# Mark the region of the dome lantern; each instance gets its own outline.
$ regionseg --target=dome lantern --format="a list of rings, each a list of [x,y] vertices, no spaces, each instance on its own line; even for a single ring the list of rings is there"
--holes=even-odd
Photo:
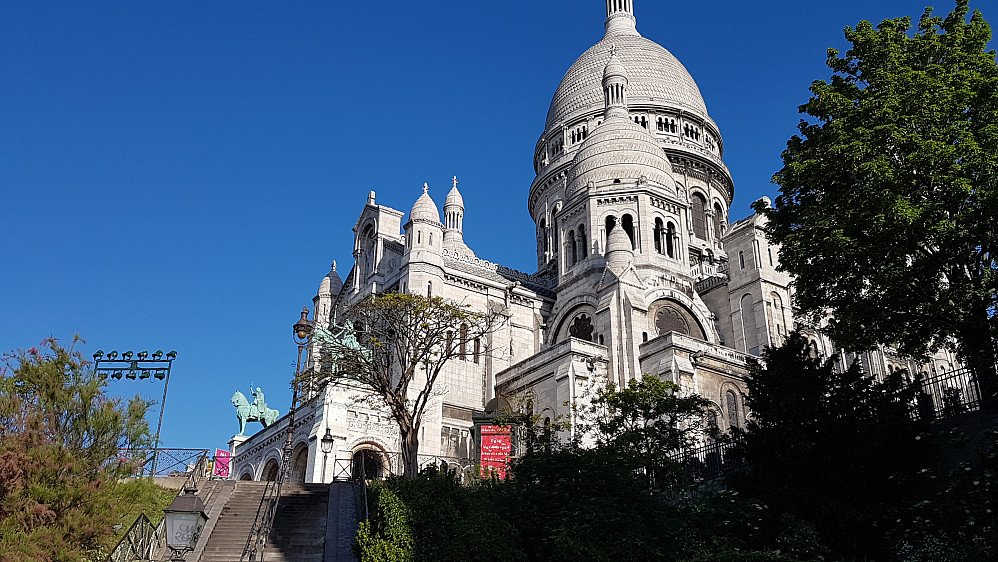
[[[636,27],[636,20],[633,14],[633,0],[606,0],[607,18],[604,25],[607,35],[617,33],[624,33],[637,34]]]

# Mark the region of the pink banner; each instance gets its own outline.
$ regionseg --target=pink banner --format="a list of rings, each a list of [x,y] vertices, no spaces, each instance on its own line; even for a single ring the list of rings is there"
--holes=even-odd
[[[228,450],[216,449],[212,474],[216,476],[224,477],[228,477],[230,472],[230,453]]]
[[[494,473],[501,479],[505,479],[512,447],[510,426],[484,425],[481,428],[481,452],[480,456],[483,476],[487,476],[490,472]]]

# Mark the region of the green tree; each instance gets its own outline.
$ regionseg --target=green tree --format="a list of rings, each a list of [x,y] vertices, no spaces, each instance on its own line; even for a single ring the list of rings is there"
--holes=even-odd
[[[858,362],[847,369],[836,368],[835,359],[812,358],[807,338],[794,331],[779,348],[767,347],[762,356],[764,363],[751,361],[747,403],[752,413],[741,441],[751,469],[740,485],[781,514],[812,523],[827,543],[850,555],[873,554],[887,546],[881,542],[894,510],[912,503],[915,495],[912,482],[926,461],[920,425],[910,419],[909,409],[915,400],[915,388],[904,382],[898,373],[879,383],[861,372]]]
[[[844,32],[852,46],[844,56],[829,48],[827,63],[834,73],[830,81],[816,81],[809,87],[813,97],[798,109],[813,119],[803,120],[783,155],[784,167],[772,178],[781,188],[774,208],[755,207],[769,218],[769,238],[780,245],[780,266],[795,276],[797,306],[817,316],[831,312],[830,335],[845,348],[864,349],[881,342],[896,345],[902,352],[916,357],[953,340],[978,377],[986,400],[994,403],[998,385],[995,373],[995,337],[998,332],[998,266],[994,255],[998,217],[998,70],[994,51],[985,51],[992,31],[978,10],[967,21],[968,0],[957,0],[955,9],[945,18],[934,17],[929,7],[919,21],[917,32],[910,34],[910,18],[887,19],[875,28],[867,20]]]
[[[487,312],[472,311],[468,306],[449,302],[439,297],[426,297],[414,294],[386,293],[369,297],[357,303],[344,313],[349,322],[326,333],[318,333],[316,339],[320,352],[320,367],[312,376],[321,384],[344,382],[353,382],[370,391],[388,410],[399,428],[404,477],[415,478],[419,471],[418,457],[419,433],[425,409],[430,399],[442,392],[435,385],[448,361],[460,357],[469,360],[479,359],[478,352],[488,352],[488,337],[505,319],[504,315],[490,308]]]
[[[129,503],[145,493],[140,486],[124,483],[121,479],[132,474],[134,467],[118,453],[123,448],[149,446],[149,433],[145,418],[147,403],[137,396],[126,405],[119,399],[108,398],[103,392],[104,381],[97,377],[74,347],[64,348],[54,339],[48,339],[39,347],[6,354],[0,374],[0,561],[74,561],[94,558],[115,539],[112,524],[121,523],[127,526],[132,521],[122,521],[116,516],[130,507]]]
[[[677,453],[691,446],[696,435],[705,428],[703,422],[710,402],[698,395],[683,396],[676,384],[651,376],[646,376],[639,379],[631,380],[626,388],[617,388],[612,384],[599,390],[593,400],[589,417],[595,431],[598,446],[607,448],[627,461],[646,478],[649,491],[655,491],[677,484],[682,470]]]

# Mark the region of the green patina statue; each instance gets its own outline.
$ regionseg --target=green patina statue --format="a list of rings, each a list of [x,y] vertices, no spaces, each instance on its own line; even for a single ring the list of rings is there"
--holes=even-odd
[[[236,408],[237,417],[240,424],[240,430],[238,435],[244,435],[246,423],[250,421],[259,421],[266,428],[275,422],[280,415],[278,410],[268,408],[266,404],[264,394],[259,386],[254,391],[251,384],[251,393],[254,398],[252,405],[243,393],[236,391],[230,401]]]

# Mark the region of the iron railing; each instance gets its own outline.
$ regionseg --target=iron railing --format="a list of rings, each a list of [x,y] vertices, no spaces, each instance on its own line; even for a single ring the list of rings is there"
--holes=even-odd
[[[118,457],[111,461],[121,464],[131,463],[135,468],[130,476],[137,477],[185,476],[190,474],[201,458],[205,458],[205,464],[210,453],[209,449],[153,448],[124,448],[119,450]],[[158,457],[158,461],[154,472],[152,462]]]
[[[364,448],[362,456],[355,456],[355,452],[341,451],[333,461],[333,471],[332,480],[337,481],[358,480],[362,474],[369,479],[387,478],[393,476],[401,476],[404,471],[402,456],[402,452],[392,451],[388,452]],[[479,462],[478,460],[451,456],[430,455],[418,454],[418,465],[420,470],[433,466],[443,470],[455,470],[463,477],[468,474]]]
[[[981,397],[979,386],[971,370],[965,368],[957,370],[930,374],[925,373],[914,375],[913,382],[916,387],[915,399],[909,404],[909,412],[913,419],[931,420],[944,418],[963,413],[980,409]]]
[[[732,441],[714,441],[692,448],[685,449],[677,452],[674,458],[682,464],[688,480],[712,480],[720,478],[732,471],[747,466],[747,462],[738,442]]]
[[[164,520],[160,521],[158,525],[154,526],[146,515],[142,512],[107,558],[107,562],[128,562],[152,560],[156,553],[162,550],[165,542]]]
[[[130,562],[151,560],[162,551],[165,545],[165,532],[164,527],[165,519],[161,519],[155,527],[145,513],[141,513],[107,558],[107,562]],[[183,494],[187,488],[196,488],[208,477],[208,457],[209,451],[205,449],[197,449],[200,453],[187,473],[187,479],[177,495]],[[203,501],[207,502],[210,495],[203,497]],[[185,448],[183,451],[192,451]]]
[[[281,491],[281,480],[267,481],[255,518],[243,550],[240,559],[250,561],[263,560],[264,549],[268,540],[271,526],[275,516]]]

